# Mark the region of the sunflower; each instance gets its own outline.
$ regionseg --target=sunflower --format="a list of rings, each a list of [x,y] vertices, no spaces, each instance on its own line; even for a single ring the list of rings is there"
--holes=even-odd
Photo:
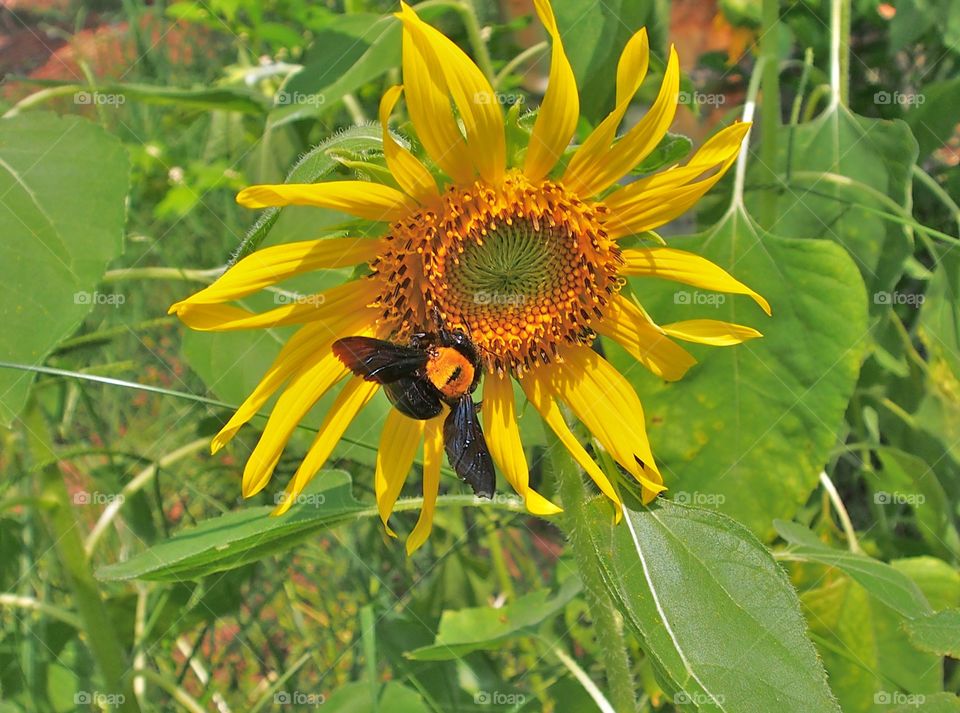
[[[689,209],[733,164],[749,126],[739,122],[717,133],[684,163],[619,187],[618,182],[656,148],[672,123],[679,96],[679,60],[672,47],[660,90],[647,115],[618,138],[616,133],[648,69],[648,35],[641,29],[628,41],[617,66],[615,107],[562,165],[578,121],[580,99],[549,0],[536,0],[536,10],[553,42],[548,86],[525,150],[509,165],[503,109],[486,77],[461,49],[402,3],[402,84],[385,91],[379,109],[385,159],[395,184],[351,181],[251,186],[237,196],[238,203],[252,209],[293,205],[319,206],[384,224],[382,238],[331,237],[264,248],[240,260],[214,283],[170,308],[192,329],[218,331],[300,325],[257,386],[212,441],[216,453],[277,393],[281,392],[242,475],[242,495],[252,496],[266,486],[296,425],[325,393],[345,381],[275,513],[284,513],[320,469],[354,417],[375,395],[379,385],[354,377],[330,350],[334,341],[345,336],[370,336],[401,343],[434,324],[432,315],[469,336],[483,357],[482,424],[494,463],[533,514],[550,515],[561,509],[532,488],[518,426],[514,382],[620,515],[622,506],[613,485],[568,426],[560,406],[564,403],[609,455],[638,482],[646,503],[665,489],[647,438],[641,402],[624,376],[591,347],[598,333],[619,343],[637,360],[664,380],[678,380],[696,361],[676,340],[720,346],[737,344],[761,335],[749,327],[701,318],[660,326],[622,290],[626,277],[662,277],[699,288],[751,296],[769,315],[768,302],[720,267],[694,254],[661,245],[621,248],[622,239],[655,229]],[[423,506],[406,544],[409,553],[421,546],[431,531],[440,480],[443,417],[416,421],[391,408],[382,431],[375,471],[375,497],[386,532],[395,535],[387,522],[422,441],[423,445]],[[364,275],[311,298],[257,314],[228,303],[305,272],[365,264]],[[392,136],[387,124],[402,94],[414,131],[430,162],[426,164]]]

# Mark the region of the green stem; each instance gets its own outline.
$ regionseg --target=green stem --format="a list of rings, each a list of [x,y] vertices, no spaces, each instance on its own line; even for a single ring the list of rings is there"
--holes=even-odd
[[[547,41],[542,41],[524,50],[518,54],[505,65],[497,75],[493,83],[493,87],[495,90],[499,89],[503,82],[519,67],[524,63],[541,53],[549,49],[550,45]]]
[[[128,664],[84,550],[81,533],[64,479],[56,464],[51,464],[42,469],[40,478],[41,498],[57,504],[47,512],[47,520],[58,557],[70,583],[89,648],[103,679],[104,693],[117,694],[118,710],[136,713],[140,710],[135,698]],[[54,454],[49,442],[48,429],[40,409],[33,404],[25,417],[28,444],[35,460],[49,462]]]
[[[609,690],[609,699],[615,710],[626,713],[637,710],[635,687],[625,640],[622,616],[607,593],[603,583],[600,567],[588,535],[589,523],[587,504],[589,497],[580,472],[551,429],[545,428],[547,439],[547,450],[559,488],[564,510],[563,522],[585,591],[591,606],[590,610]]]
[[[466,29],[467,37],[475,56],[474,58],[478,66],[485,76],[492,82],[494,78],[493,64],[486,44],[482,37],[479,21],[474,4],[472,0],[462,0],[459,4],[459,12]]]
[[[776,185],[776,171],[781,110],[779,87],[779,0],[762,0],[762,32],[760,40],[760,54],[764,59],[762,70],[762,88],[760,126],[761,130],[760,163],[760,182]],[[771,189],[763,192],[758,214],[759,223],[766,228],[771,228],[776,218],[776,191]]]

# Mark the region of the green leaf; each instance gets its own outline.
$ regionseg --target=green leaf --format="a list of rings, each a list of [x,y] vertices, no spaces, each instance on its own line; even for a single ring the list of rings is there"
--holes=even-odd
[[[342,471],[322,471],[285,516],[272,518],[270,506],[247,508],[207,520],[122,562],[103,567],[96,573],[100,579],[108,581],[138,579],[173,581],[196,579],[211,573],[229,570],[287,549],[318,531],[355,518],[365,507],[352,497],[350,476]]]
[[[460,658],[474,651],[496,649],[505,642],[514,638],[533,634],[541,623],[560,612],[582,588],[578,579],[572,578],[567,580],[555,597],[550,598],[547,590],[541,589],[521,597],[511,604],[500,607],[479,607],[443,612],[435,645],[421,647],[407,653],[408,658],[416,660],[444,660]]]
[[[937,256],[936,267],[932,278],[924,295],[919,322],[922,338],[932,352],[946,361],[955,376],[960,378],[960,256],[953,246],[945,246]]]
[[[866,590],[849,577],[836,572],[832,577],[828,572],[826,584],[802,594],[805,613],[830,677],[831,686],[838,697],[844,713],[880,713],[893,703],[906,702],[942,689],[942,664],[939,658],[918,651],[910,644],[901,626],[903,619],[899,614],[868,594]]]
[[[960,77],[943,81],[927,84],[922,88],[923,103],[913,107],[904,116],[919,144],[918,161],[923,161],[934,151],[944,146],[953,135],[956,125],[960,120],[960,102],[955,101],[960,89]]]
[[[631,279],[632,290],[659,324],[697,318],[719,319],[750,325],[765,336],[736,347],[689,347],[699,361],[679,382],[667,384],[647,372],[617,346],[611,344],[608,354],[634,384],[644,402],[647,425],[655,452],[674,497],[684,496],[689,504],[710,504],[745,524],[763,538],[772,537],[772,519],[789,519],[817,486],[818,474],[828,458],[856,382],[867,331],[865,290],[855,265],[841,247],[826,241],[784,239],[761,231],[746,213],[735,209],[705,234],[671,239],[671,247],[687,250],[711,259],[770,300],[774,316],[768,318],[746,297],[702,292],[678,283],[651,278]]]
[[[771,711],[804,713],[838,711],[800,614],[798,598],[785,574],[764,547],[744,526],[718,513],[676,505],[664,499],[647,510],[625,510],[624,522],[614,527],[605,508],[594,507],[594,520],[584,533],[593,541],[606,586],[649,655],[669,681],[675,697],[682,696],[702,711]]]
[[[882,466],[875,483],[872,479],[870,483],[876,505],[898,507],[901,503],[910,505],[915,517],[915,524],[924,540],[934,553],[949,557],[960,555],[960,537],[954,524],[952,515],[953,507],[938,478],[936,471],[921,458],[894,448],[880,448],[876,452]]]
[[[639,164],[631,170],[631,174],[638,175],[644,175],[653,173],[659,170],[673,165],[683,160],[692,151],[693,143],[689,137],[679,134],[667,133],[655,149]]]
[[[353,682],[339,687],[329,696],[321,702],[324,712],[345,713],[371,713],[370,688],[371,684],[367,682]],[[395,681],[388,681],[383,687],[378,702],[379,710],[388,713],[429,713],[432,709],[428,707],[419,693]],[[290,699],[293,703],[293,694],[289,693]]]
[[[949,608],[960,608],[960,572],[948,563],[934,557],[925,556],[894,560],[890,563],[895,569],[909,577],[918,586],[933,609],[938,610]]]
[[[120,306],[127,298],[123,293],[96,291],[107,264],[122,252],[129,164],[121,142],[96,125],[76,117],[61,117],[45,112],[35,112],[0,121],[0,235],[0,325],[0,354],[10,362],[40,365],[61,340],[73,333],[95,304]],[[0,369],[0,425],[9,425],[25,405],[34,373]]]
[[[606,0],[601,3],[585,4],[572,2],[555,3],[553,8],[563,41],[565,51],[575,74],[580,94],[581,115],[595,125],[613,108],[615,88],[616,69],[622,50],[633,33],[645,26],[651,34],[651,48],[660,49],[662,35],[658,4],[653,0]]]
[[[911,642],[920,650],[939,655],[960,658],[960,609],[950,609],[931,614],[905,623],[905,627]]]
[[[873,596],[905,617],[914,618],[923,616],[932,610],[922,593],[913,581],[889,565],[861,554],[831,548],[819,541],[813,532],[797,523],[777,520],[773,523],[779,535],[791,545],[783,555],[791,559],[816,562],[841,569],[861,585]]]
[[[251,114],[265,114],[270,104],[269,100],[257,91],[241,86],[230,86],[183,88],[135,83],[111,83],[97,84],[94,89],[88,85],[56,80],[48,80],[25,77],[16,80],[24,83],[48,87],[61,87],[75,90],[73,102],[80,106],[102,104],[115,105],[130,100],[151,104],[172,105],[203,111],[233,111]]]
[[[278,126],[297,120],[317,117],[336,106],[344,95],[352,92],[400,64],[401,30],[399,21],[391,15],[383,16],[366,13],[356,13],[337,17],[316,32],[312,48],[308,51],[303,69],[291,77],[276,95],[276,108],[269,114],[272,126]]]
[[[856,206],[851,199],[852,189],[843,190],[820,177],[823,172],[842,175],[878,192],[907,210],[911,207],[912,167],[917,157],[917,143],[904,121],[886,121],[861,117],[838,105],[807,124],[781,129],[777,169],[785,185],[776,191],[776,221],[767,229],[785,237],[827,239],[843,245],[855,260],[872,296],[871,303],[876,310],[888,309],[889,302],[880,293],[893,290],[903,271],[904,263],[912,251],[912,241],[907,229]],[[856,201],[876,209],[890,210],[868,192],[861,191]],[[760,191],[750,191],[747,197],[749,206]]]

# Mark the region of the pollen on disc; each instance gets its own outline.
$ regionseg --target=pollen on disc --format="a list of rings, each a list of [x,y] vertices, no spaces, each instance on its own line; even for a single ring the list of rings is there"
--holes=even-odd
[[[498,189],[479,182],[469,186],[451,187],[442,197],[438,208],[416,214],[392,226],[384,253],[374,262],[372,279],[379,284],[378,306],[383,324],[401,340],[417,329],[430,329],[437,311],[448,328],[461,328],[478,347],[484,367],[491,371],[509,371],[520,377],[530,366],[552,360],[562,345],[591,343],[595,336],[592,326],[622,284],[617,275],[621,264],[620,250],[603,229],[604,204],[588,204],[564,190],[560,184],[549,181],[531,184],[518,172],[511,172]]]

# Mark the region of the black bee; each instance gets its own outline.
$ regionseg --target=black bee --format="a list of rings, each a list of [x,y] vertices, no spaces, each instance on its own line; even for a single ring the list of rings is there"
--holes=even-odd
[[[475,346],[463,332],[441,329],[435,333],[424,332],[413,335],[409,346],[367,337],[356,336],[339,339],[332,346],[334,354],[357,376],[382,385],[391,403],[402,413],[414,419],[423,420],[434,418],[441,413],[445,403],[452,409],[444,421],[443,434],[446,454],[451,465],[460,478],[471,485],[476,495],[492,498],[495,486],[495,471],[471,395],[479,383],[481,375],[479,354]]]

